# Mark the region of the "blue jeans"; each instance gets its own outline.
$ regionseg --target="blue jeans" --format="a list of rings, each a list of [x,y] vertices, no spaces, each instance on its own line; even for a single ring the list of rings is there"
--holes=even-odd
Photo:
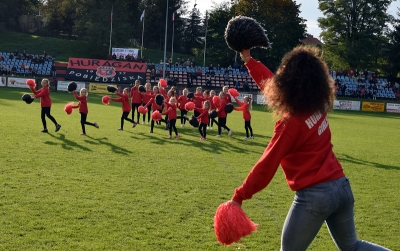
[[[339,250],[345,251],[349,250],[353,251],[360,250],[364,251],[381,250],[389,250],[380,246],[357,239],[354,218],[354,198],[349,181],[345,176],[338,179],[320,184],[301,190],[297,191],[292,204],[285,221],[282,232],[281,245],[281,251],[299,251],[306,250],[317,234],[323,223],[326,222],[332,238]]]

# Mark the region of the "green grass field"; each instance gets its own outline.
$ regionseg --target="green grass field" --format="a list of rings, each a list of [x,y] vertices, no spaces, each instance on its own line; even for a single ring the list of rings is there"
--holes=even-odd
[[[72,94],[58,92],[51,95],[53,101],[52,114],[63,127],[55,134],[53,124],[48,120],[49,134],[41,133],[40,106],[37,100],[29,106],[20,99],[27,89],[15,89],[0,87],[0,125],[1,129],[0,160],[1,171],[0,180],[1,191],[0,204],[0,250],[208,250],[221,250],[244,249],[243,245],[249,250],[279,250],[281,229],[294,194],[288,187],[280,168],[268,187],[248,201],[244,201],[243,208],[251,220],[259,224],[259,230],[230,247],[223,247],[217,242],[213,229],[213,219],[215,211],[220,204],[230,199],[235,188],[240,186],[249,171],[261,155],[272,136],[274,124],[270,113],[261,106],[254,106],[252,113],[252,124],[256,139],[244,142],[244,125],[241,113],[235,112],[229,115],[228,124],[234,132],[230,138],[225,131],[222,138],[215,138],[216,129],[208,131],[208,141],[200,141],[197,129],[177,127],[182,139],[167,139],[168,133],[162,127],[156,127],[153,134],[149,134],[149,125],[139,125],[134,129],[126,122],[124,131],[118,131],[121,111],[119,102],[104,106],[99,95],[89,94],[89,107],[88,122],[97,121],[101,128],[87,127],[87,136],[80,136],[80,115],[76,110],[69,116],[63,110],[65,103],[75,101]],[[355,217],[359,238],[383,245],[393,250],[400,250],[400,206],[399,115],[334,111],[329,117],[333,138],[334,150],[352,184],[356,200]],[[337,250],[324,225],[308,250],[329,251]]]

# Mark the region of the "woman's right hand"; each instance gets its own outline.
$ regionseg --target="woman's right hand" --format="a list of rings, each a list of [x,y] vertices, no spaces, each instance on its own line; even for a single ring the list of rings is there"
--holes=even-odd
[[[250,53],[250,49],[244,49],[244,51],[243,49],[241,53],[240,51],[240,56],[241,58],[245,63],[249,61],[251,57]]]

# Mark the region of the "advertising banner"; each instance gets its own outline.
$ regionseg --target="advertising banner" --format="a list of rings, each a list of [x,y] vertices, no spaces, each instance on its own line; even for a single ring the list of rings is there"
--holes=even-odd
[[[139,49],[125,48],[112,48],[112,55],[116,54],[117,59],[121,57],[121,56],[125,59],[126,56],[128,55],[132,56],[136,59],[138,57],[138,53]]]
[[[70,82],[71,81],[58,81],[57,86],[57,91],[68,91],[67,87]],[[83,82],[76,82],[77,86],[76,92],[77,91],[79,94],[80,89],[85,88],[85,83]]]
[[[7,84],[7,78],[3,76],[1,77],[0,78],[1,78],[0,85],[1,86],[6,86]]]
[[[391,103],[387,103],[386,106],[386,112],[389,113],[400,113],[400,104]]]
[[[385,107],[385,103],[371,102],[362,102],[362,111],[375,112],[384,112]]]
[[[129,84],[133,82],[138,79],[144,82],[146,75],[146,64],[144,63],[121,61],[108,60],[104,60],[81,58],[70,58],[68,63],[68,67],[66,73],[65,78],[69,80],[88,82],[113,83],[124,83]]]
[[[90,83],[88,92],[94,93],[109,94],[111,93],[107,91],[107,88],[108,84],[102,84],[94,83]],[[118,88],[118,86],[113,84],[114,87]]]
[[[24,88],[28,88],[28,84],[27,86],[26,81],[28,78],[20,78],[8,77],[7,86],[8,87]],[[40,83],[39,84],[40,86]]]
[[[361,103],[360,101],[356,101],[342,100],[334,100],[334,103],[333,108],[336,110],[347,110],[360,111],[360,107]]]
[[[258,94],[257,97],[257,104],[261,104],[266,105],[267,103],[265,100],[264,95],[260,94]]]
[[[240,101],[243,102],[245,96],[249,96],[249,99],[250,97],[253,103],[253,94],[244,93],[240,93],[240,95],[236,98]],[[234,98],[232,96],[231,98],[232,102],[235,102]]]

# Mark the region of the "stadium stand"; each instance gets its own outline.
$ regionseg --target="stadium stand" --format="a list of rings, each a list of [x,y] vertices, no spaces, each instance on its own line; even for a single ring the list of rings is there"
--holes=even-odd
[[[9,52],[0,52],[3,59],[0,63],[0,69],[3,65],[4,68],[8,67],[11,68],[14,66],[17,68],[16,75],[22,75],[29,76],[33,74],[32,72],[36,72],[36,75],[46,76],[50,76],[51,70],[53,63],[54,59],[53,57],[41,58],[41,55],[34,55],[32,54],[25,58],[20,52],[17,56],[10,58],[10,54],[14,54]]]

